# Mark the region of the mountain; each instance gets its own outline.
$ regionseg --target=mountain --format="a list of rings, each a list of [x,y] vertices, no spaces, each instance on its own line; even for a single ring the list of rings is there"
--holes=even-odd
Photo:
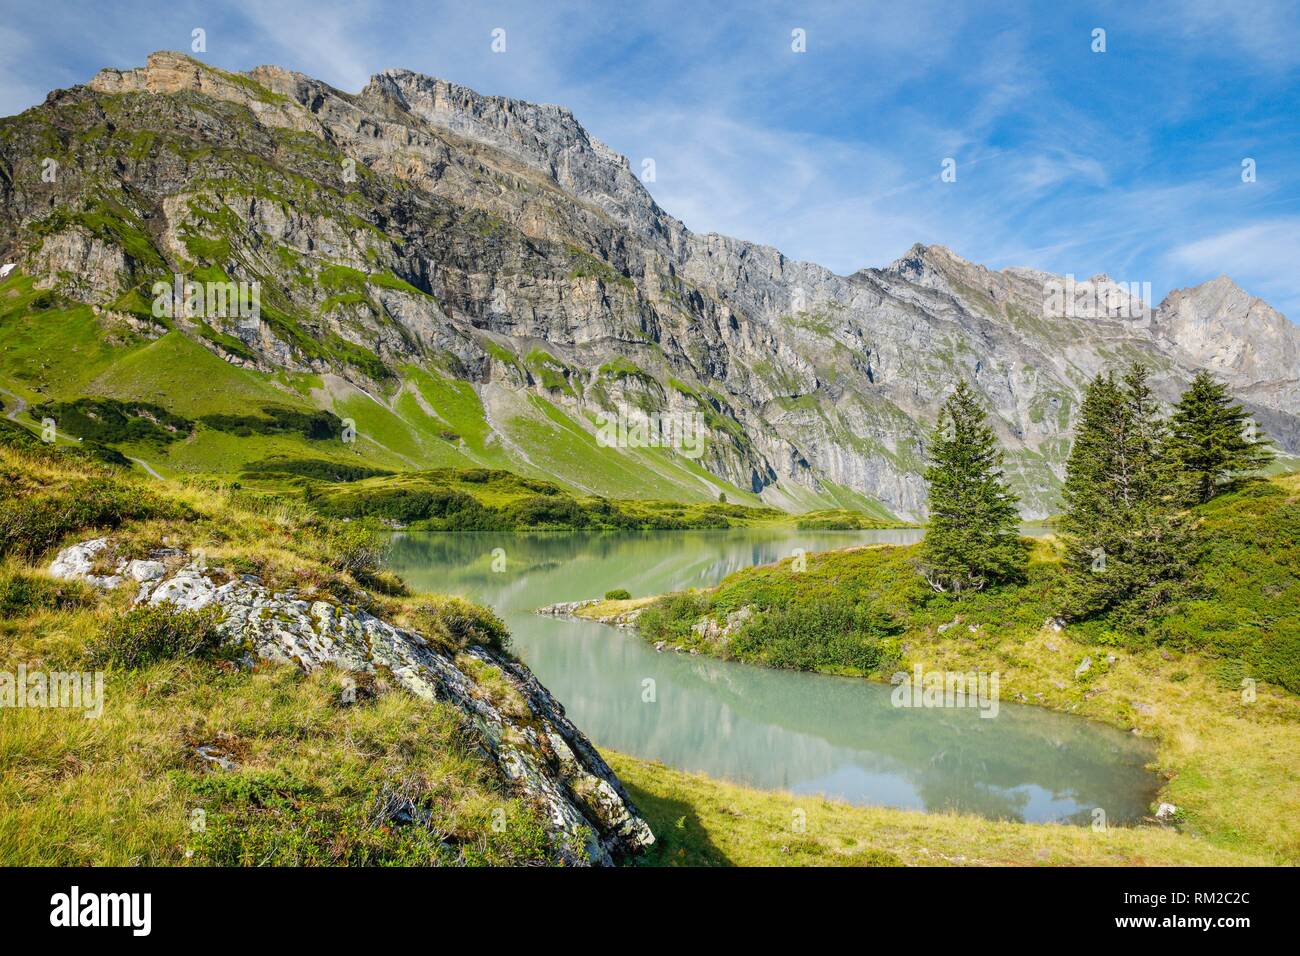
[[[1030,517],[1054,509],[1074,415],[1085,383],[1101,368],[1140,357],[1152,365],[1159,395],[1170,400],[1201,365],[1223,376],[1284,450],[1300,453],[1300,328],[1224,278],[1174,293],[1152,310],[1129,288],[1100,275],[1070,292],[1064,309],[1044,308],[1048,289],[1067,280],[1030,269],[987,270],[939,246],[915,246],[892,265],[844,276],[737,238],[695,234],[658,206],[624,159],[589,134],[565,108],[490,96],[402,69],[379,74],[357,95],[273,66],[231,74],[176,53],[154,53],[141,70],[104,70],[86,86],[53,92],[42,105],[0,122],[0,259],[15,266],[0,287],[0,383],[21,401],[47,405],[89,395],[137,403],[201,423],[181,440],[123,447],[158,469],[238,472],[250,462],[280,456],[357,460],[388,469],[492,466],[556,480],[577,491],[614,496],[763,502],[794,511],[838,506],[911,518],[924,513],[924,447],[940,397],[960,376],[972,381],[1008,448],[1008,471]],[[604,448],[598,415],[701,421],[707,439],[696,455],[657,447]],[[216,309],[154,309],[177,275],[217,288],[242,281],[261,295],[251,318]],[[265,424],[284,410],[324,410],[356,424],[354,444]]]

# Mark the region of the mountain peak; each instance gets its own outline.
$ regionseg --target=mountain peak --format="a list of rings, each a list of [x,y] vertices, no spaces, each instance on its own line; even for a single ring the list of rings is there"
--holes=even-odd
[[[893,262],[882,271],[913,281],[921,281],[938,276],[949,276],[975,269],[982,268],[958,255],[946,246],[935,244],[926,244],[918,242],[913,244],[903,256]]]

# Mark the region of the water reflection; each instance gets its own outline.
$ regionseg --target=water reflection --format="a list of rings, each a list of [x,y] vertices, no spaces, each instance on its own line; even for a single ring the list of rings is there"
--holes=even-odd
[[[790,556],[797,547],[811,552],[871,543],[911,543],[922,531],[805,532],[743,529],[730,531],[519,535],[406,534],[395,539],[390,563],[417,588],[461,594],[494,606],[510,626],[518,653],[565,705],[573,720],[600,745],[751,785],[827,795],[859,803],[939,811],[952,809],[1015,820],[1088,822],[1094,807],[1103,807],[1110,822],[1129,821],[1145,813],[1158,783],[1142,766],[1153,756],[1149,744],[1106,726],[1034,708],[1002,703],[997,719],[980,719],[977,709],[901,709],[890,706],[890,687],[864,681],[780,671],[656,651],[633,633],[591,623],[537,616],[531,610],[546,604],[595,596],[620,586],[637,595],[711,585],[737,569]],[[646,680],[654,680],[655,702],[642,701]]]

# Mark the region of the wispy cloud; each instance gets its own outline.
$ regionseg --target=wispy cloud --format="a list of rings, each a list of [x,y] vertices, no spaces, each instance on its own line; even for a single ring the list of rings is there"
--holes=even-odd
[[[1300,8],[1287,0],[1150,4],[1114,0],[1078,10],[1019,0],[989,12],[936,0],[864,6],[848,0],[791,6],[774,2],[724,6],[669,0],[610,6],[582,0],[401,3],[391,0],[292,0],[272,5],[249,0],[125,4],[108,20],[91,0],[15,9],[0,27],[0,108],[11,113],[39,102],[49,89],[87,80],[100,66],[137,66],[154,48],[187,49],[194,26],[208,30],[206,60],[234,70],[274,62],[355,91],[381,69],[398,66],[442,76],[489,93],[564,104],[598,137],[634,160],[655,159],[658,179],[648,186],[662,206],[698,231],[717,231],[772,245],[843,273],[893,260],[915,241],[939,242],[992,267],[1015,265],[1152,282],[1156,294],[1226,271],[1255,292],[1300,313],[1300,284],[1286,231],[1300,202],[1300,126],[1293,106],[1300,97]],[[1248,155],[1258,161],[1259,182],[1243,186],[1239,162]],[[939,180],[944,157],[957,160],[957,182]],[[1092,29],[1107,29],[1107,52],[1092,52]],[[506,30],[507,53],[492,52],[491,31]],[[793,29],[806,31],[806,53],[791,48]]]
[[[1169,252],[1171,262],[1207,279],[1225,273],[1240,284],[1264,298],[1289,317],[1300,317],[1300,298],[1289,282],[1300,262],[1300,216],[1290,216],[1226,230],[1178,245]]]

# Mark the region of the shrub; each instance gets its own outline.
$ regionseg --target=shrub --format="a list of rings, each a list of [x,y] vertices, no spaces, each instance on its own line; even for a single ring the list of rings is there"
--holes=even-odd
[[[730,649],[740,657],[757,657],[772,666],[804,670],[829,669],[848,669],[864,673],[875,670],[886,656],[880,640],[897,633],[902,629],[890,616],[869,605],[852,606],[829,603],[818,603],[809,605],[794,605],[757,614],[732,637]]]
[[[619,588],[608,591],[603,595],[606,600],[627,600],[631,598],[631,594],[628,590]]]
[[[223,637],[219,629],[220,614],[217,608],[211,607],[195,610],[180,610],[167,601],[157,605],[143,605],[110,618],[86,651],[91,665],[139,669],[157,662],[186,657],[208,658],[216,656],[222,647]]]
[[[83,478],[49,489],[31,490],[21,493],[10,490],[0,498],[0,556],[16,555],[29,559],[37,559],[69,534],[88,528],[115,528],[127,521],[155,518],[179,519],[192,517],[190,510],[184,506],[164,501],[142,487],[105,478]]]
[[[242,468],[245,474],[253,475],[280,474],[311,478],[334,483],[352,482],[371,477],[393,475],[391,471],[354,464],[317,459],[298,459],[283,457],[274,457],[249,463]]]
[[[298,434],[310,440],[322,441],[338,437],[342,429],[342,420],[332,413],[324,410],[301,411],[283,406],[268,405],[262,408],[263,416],[213,414],[199,417],[199,421],[211,428],[244,437],[256,434]]]
[[[543,525],[557,525],[574,528],[583,528],[588,522],[588,516],[579,503],[571,498],[537,495],[522,499],[510,505],[508,511],[518,525],[528,527]]]
[[[0,618],[18,617],[43,611],[70,610],[93,605],[96,601],[90,588],[82,582],[58,580],[23,570],[10,568],[0,571]]]
[[[691,625],[700,619],[709,608],[709,602],[701,596],[688,592],[682,592],[661,598],[642,612],[637,621],[639,631],[652,642],[659,640],[681,641],[689,636]]]
[[[356,576],[372,574],[377,571],[388,546],[389,531],[373,518],[330,524],[325,536],[325,544],[329,553],[329,564],[336,570],[352,574]]]
[[[31,406],[29,414],[36,421],[48,417],[57,421],[60,432],[101,443],[142,442],[163,445],[189,435],[194,423],[159,406],[142,402],[123,402],[111,399],[86,397],[70,402],[54,402]]]
[[[452,654],[471,645],[480,645],[509,653],[510,635],[505,622],[492,610],[455,597],[447,597],[422,602],[409,609],[405,616],[409,626]]]

